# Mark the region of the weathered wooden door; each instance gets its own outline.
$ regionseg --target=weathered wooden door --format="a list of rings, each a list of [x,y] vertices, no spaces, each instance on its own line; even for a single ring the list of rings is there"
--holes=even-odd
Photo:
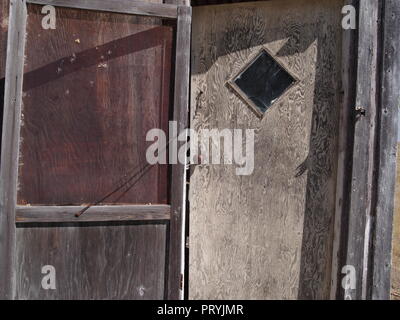
[[[51,1],[31,1],[11,0],[1,168],[0,271],[0,297],[23,299],[141,299],[179,298],[180,293],[181,267],[181,225],[184,170],[182,165],[149,165],[146,160],[146,134],[150,129],[158,128],[168,132],[168,120],[175,119],[182,129],[186,124],[189,72],[190,8],[133,1]],[[44,5],[55,5],[55,26],[48,28],[43,27],[43,18],[52,12],[50,7],[41,12]]]
[[[278,299],[317,298],[329,298],[332,254],[338,145],[339,119],[341,104],[342,40],[341,13],[344,2],[340,0],[275,0],[213,6],[201,6],[193,8],[191,97],[192,125],[197,131],[205,128],[226,129],[255,129],[254,170],[251,175],[237,176],[234,165],[199,165],[192,171],[190,186],[189,296],[193,298]]]

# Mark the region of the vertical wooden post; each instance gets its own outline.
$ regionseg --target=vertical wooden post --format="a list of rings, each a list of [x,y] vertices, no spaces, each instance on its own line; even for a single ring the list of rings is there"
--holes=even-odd
[[[167,298],[175,300],[182,298],[183,274],[181,263],[184,259],[183,234],[183,226],[185,214],[186,192],[186,165],[179,163],[172,165],[171,191],[171,215],[169,235],[169,262],[168,273]],[[177,122],[178,134],[188,128],[189,104],[190,49],[191,35],[191,6],[178,6],[177,32],[176,51],[175,86],[173,120]],[[186,142],[178,142],[178,151],[182,145]]]
[[[17,190],[18,150],[20,122],[20,115],[22,96],[22,80],[24,61],[24,52],[26,21],[26,5],[25,0],[10,0],[10,8],[9,27],[7,49],[7,61],[13,61],[13,63],[7,63],[6,76],[4,106],[1,160],[0,183],[0,298],[5,299],[11,299],[14,297],[15,281],[14,269],[15,249],[15,218],[14,214],[15,210]]]
[[[345,258],[342,246],[344,237],[347,236],[349,201],[351,190],[348,182],[351,175],[352,154],[354,123],[353,119],[356,94],[357,52],[358,48],[357,43],[357,30],[348,29],[342,31],[342,72],[341,87],[343,92],[341,105],[339,125],[338,158],[335,215],[334,227],[335,231],[333,247],[332,264],[331,299],[336,299],[341,285],[342,276],[341,263]],[[357,8],[358,0],[346,0],[344,4]]]
[[[400,2],[396,0],[366,0],[359,2],[358,44],[356,86],[355,90],[356,100],[353,109],[354,130],[347,140],[352,147],[350,159],[351,180],[348,178],[348,184],[349,196],[343,201],[348,201],[347,205],[342,203],[343,210],[341,214],[338,257],[337,261],[336,272],[333,276],[334,283],[332,297],[344,299],[388,299],[390,295],[390,274],[393,209],[395,180],[398,109],[400,105],[400,38],[398,32],[400,28]],[[354,267],[356,279],[356,288],[342,288],[341,281],[345,275],[340,273],[344,266]]]
[[[378,40],[380,1],[376,0],[368,0],[359,2],[358,46],[356,100],[353,109],[355,123],[354,128],[354,141],[352,162],[351,189],[348,219],[346,228],[347,242],[344,249],[346,254],[338,267],[340,272],[344,266],[355,269],[356,283],[356,288],[346,288],[338,287],[345,299],[366,299],[366,291],[367,271],[371,216],[371,202],[372,196],[371,189],[373,181],[375,132],[376,118],[376,94],[378,54]]]
[[[379,115],[378,128],[378,156],[377,168],[376,203],[374,219],[371,252],[371,280],[369,298],[376,299],[390,299],[390,282],[392,235],[395,183],[398,117],[400,102],[400,0],[385,0],[382,12],[382,43],[380,79]]]

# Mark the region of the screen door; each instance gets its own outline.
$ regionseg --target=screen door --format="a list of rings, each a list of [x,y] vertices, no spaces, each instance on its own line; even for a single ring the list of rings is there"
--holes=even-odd
[[[3,298],[31,299],[178,299],[181,293],[181,245],[184,166],[163,164],[150,165],[146,159],[146,151],[150,143],[146,141],[146,134],[153,129],[160,129],[167,133],[169,120],[176,120],[180,130],[186,127],[188,90],[190,7],[132,1],[35,1],[11,1],[6,79],[4,125],[1,165],[1,194],[0,291]]]

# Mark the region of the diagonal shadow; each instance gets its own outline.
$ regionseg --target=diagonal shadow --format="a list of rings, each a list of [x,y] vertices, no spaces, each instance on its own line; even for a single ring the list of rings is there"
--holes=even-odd
[[[265,43],[262,37],[253,36],[254,31],[251,24],[236,24],[229,26],[229,29],[223,30],[223,33],[217,41],[224,45],[216,45],[213,50],[206,59],[202,60],[201,66],[190,72],[193,74],[201,74],[207,72],[214,64],[216,60],[220,57],[228,55],[257,46],[264,45]],[[279,57],[288,56],[305,52],[316,39],[315,37],[304,35],[304,31],[298,26],[291,26],[284,30],[277,28],[269,30],[267,37],[269,42],[279,41],[285,39],[287,40],[276,54]],[[257,10],[253,10],[253,15],[254,19],[257,19]],[[242,1],[230,0],[228,1],[221,1],[224,2],[244,2]],[[261,24],[266,24],[266,21],[257,21]],[[197,19],[195,13],[193,19]],[[195,28],[192,32],[196,32]]]
[[[23,89],[25,92],[46,84],[83,69],[130,54],[158,46],[165,45],[165,41],[170,38],[170,28],[166,29],[165,26],[156,27],[119,39],[76,53],[71,56],[64,57],[37,69],[24,73]],[[128,172],[116,182],[115,188],[93,203],[84,209],[79,215],[86,211],[91,206],[96,205],[107,199],[126,188],[121,195],[123,195],[129,190],[149,171],[150,167],[140,164]],[[118,201],[122,196],[112,202]]]
[[[24,74],[23,87],[23,91],[28,91],[52,81],[56,80],[69,74],[98,64],[104,62],[129,54],[157,46],[162,45],[167,35],[167,30],[162,27],[156,27],[151,29],[144,31],[116,40],[107,43],[81,52],[68,57],[65,57],[39,68]]]

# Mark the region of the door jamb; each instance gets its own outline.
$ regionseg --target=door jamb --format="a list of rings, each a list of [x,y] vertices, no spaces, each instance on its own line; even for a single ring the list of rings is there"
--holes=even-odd
[[[344,101],[341,126],[343,132],[339,153],[339,169],[337,189],[337,205],[333,257],[331,299],[390,299],[390,271],[395,180],[398,119],[400,96],[400,40],[397,32],[400,27],[400,2],[393,0],[378,1],[370,0],[365,1],[349,0],[345,2],[357,6],[358,24],[357,30],[344,30],[344,44],[349,44],[349,39],[354,39],[355,47],[343,48],[354,56],[344,56],[348,61],[345,65],[343,77],[348,91]],[[355,287],[342,285],[342,279],[354,276],[351,270],[355,271]]]

